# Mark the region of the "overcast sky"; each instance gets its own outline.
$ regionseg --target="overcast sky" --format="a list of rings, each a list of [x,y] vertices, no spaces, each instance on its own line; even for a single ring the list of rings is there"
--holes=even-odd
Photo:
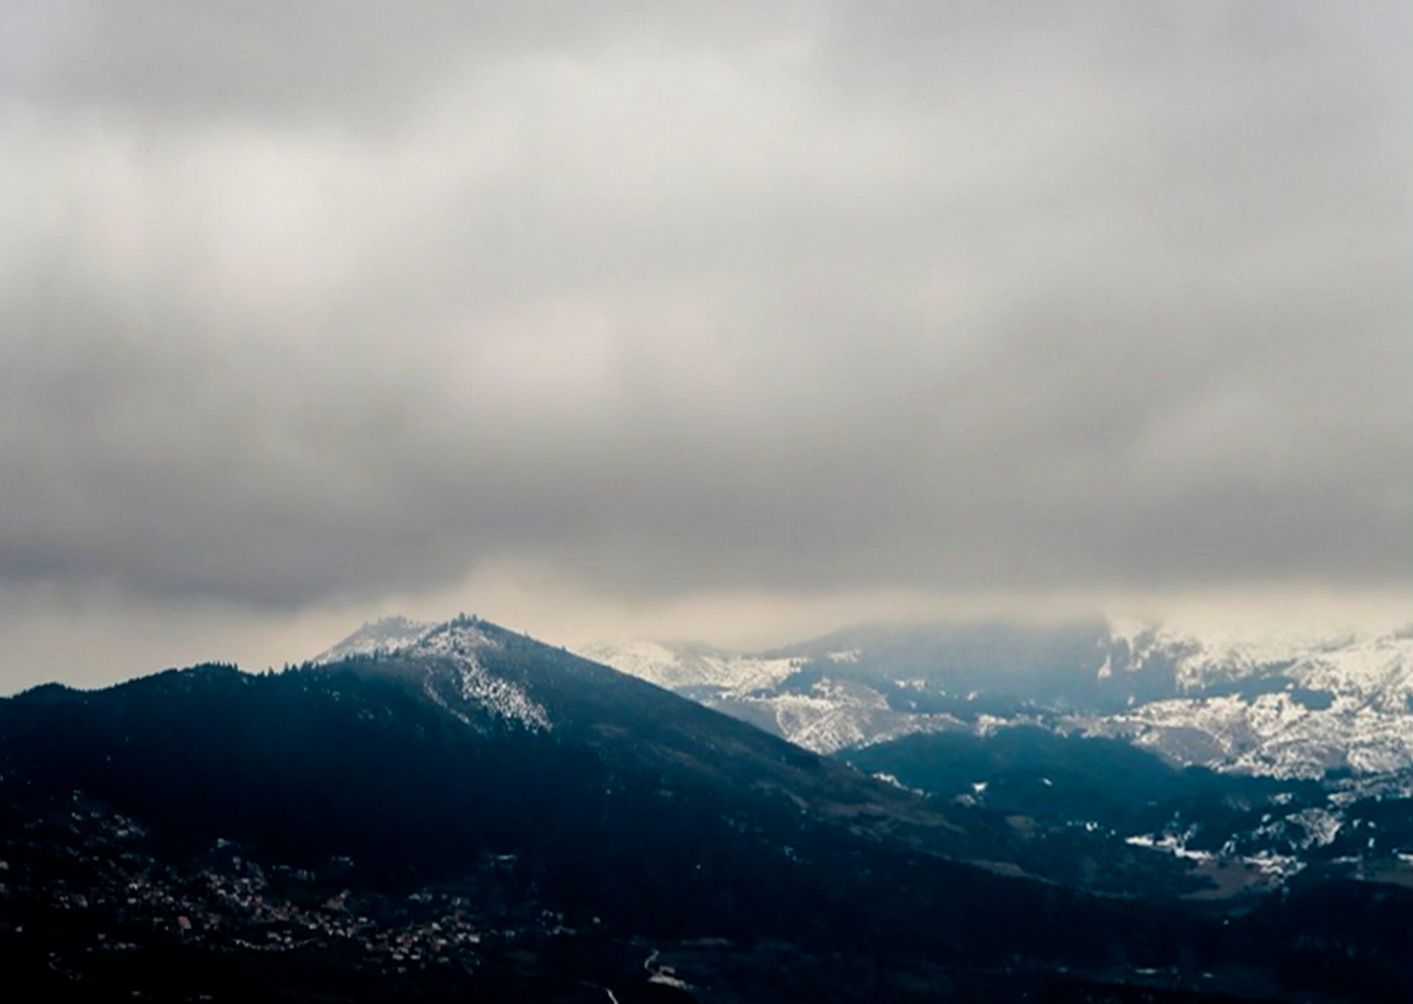
[[[1413,8],[1404,3],[675,3],[95,2],[0,2],[0,693],[49,677],[91,683],[211,657],[262,665],[303,658],[378,612],[475,612],[559,641],[642,632],[752,644],[881,614],[1249,602],[1253,617],[1295,602],[1413,614]]]

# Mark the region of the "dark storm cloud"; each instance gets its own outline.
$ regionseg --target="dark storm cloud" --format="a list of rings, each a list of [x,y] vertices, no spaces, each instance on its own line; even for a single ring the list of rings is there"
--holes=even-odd
[[[1162,589],[1255,582],[1386,587],[1413,574],[1413,331],[1409,19],[1399,7],[814,4],[763,14],[753,5],[540,5],[226,4],[162,4],[5,4],[0,137],[0,580],[123,589],[158,603],[198,596],[282,608],[456,582],[485,561],[546,563],[606,589],[646,595],[708,589]]]

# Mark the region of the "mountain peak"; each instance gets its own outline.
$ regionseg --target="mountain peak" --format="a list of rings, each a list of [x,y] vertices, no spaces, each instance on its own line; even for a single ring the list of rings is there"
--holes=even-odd
[[[463,614],[441,623],[420,622],[396,615],[368,623],[312,660],[314,665],[329,665],[346,659],[371,656],[396,656],[417,679],[426,696],[455,717],[467,724],[484,715],[535,731],[551,729],[551,722],[543,705],[529,694],[523,682],[488,668],[481,656],[486,652],[502,649],[501,629],[475,617]]]

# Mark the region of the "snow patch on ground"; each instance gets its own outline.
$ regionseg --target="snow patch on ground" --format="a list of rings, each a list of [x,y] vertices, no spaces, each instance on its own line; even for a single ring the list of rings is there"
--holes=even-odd
[[[1300,824],[1306,833],[1299,843],[1301,850],[1327,846],[1333,842],[1343,825],[1343,820],[1327,810],[1318,808],[1308,808],[1287,818]]]
[[[1262,851],[1252,855],[1238,856],[1230,854],[1226,849],[1219,853],[1189,849],[1186,844],[1193,834],[1189,831],[1184,833],[1141,834],[1124,838],[1128,844],[1166,852],[1176,857],[1196,863],[1227,862],[1241,862],[1254,867],[1268,879],[1277,883],[1282,882],[1303,870],[1306,865],[1293,856],[1277,854],[1269,851]]]
[[[1210,861],[1215,857],[1214,853],[1197,850],[1190,850],[1185,846],[1190,834],[1183,834],[1164,833],[1157,835],[1143,834],[1126,837],[1125,842],[1131,845],[1164,851],[1180,858],[1196,861]]]

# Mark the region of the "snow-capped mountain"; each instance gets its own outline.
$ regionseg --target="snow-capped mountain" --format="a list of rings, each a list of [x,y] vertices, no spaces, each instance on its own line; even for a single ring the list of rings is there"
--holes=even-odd
[[[1088,726],[1095,731],[1125,735],[1176,760],[1249,773],[1314,777],[1336,768],[1363,774],[1391,773],[1413,765],[1413,632],[1406,629],[1383,635],[1262,639],[1197,639],[1152,631],[1133,647],[1137,660],[1153,654],[1173,662],[1178,693],[1169,698],[1151,701]]]
[[[552,725],[543,705],[528,694],[523,684],[505,675],[493,672],[484,665],[483,654],[503,649],[502,641],[483,630],[481,624],[473,618],[459,618],[440,624],[426,624],[399,617],[391,617],[367,624],[311,661],[316,665],[332,664],[353,657],[371,657],[397,654],[405,664],[420,669],[424,694],[466,724],[472,724],[472,718],[485,716],[534,730],[549,730]]]
[[[912,732],[955,729],[986,730],[1027,722],[1069,732],[1126,737],[1176,762],[1244,773],[1315,777],[1335,768],[1378,775],[1413,767],[1413,629],[1374,635],[1243,638],[1206,637],[1154,627],[1125,629],[1095,622],[1041,629],[994,624],[858,629],[757,656],[650,643],[593,647],[584,654],[762,726],[819,753],[864,746]]]

